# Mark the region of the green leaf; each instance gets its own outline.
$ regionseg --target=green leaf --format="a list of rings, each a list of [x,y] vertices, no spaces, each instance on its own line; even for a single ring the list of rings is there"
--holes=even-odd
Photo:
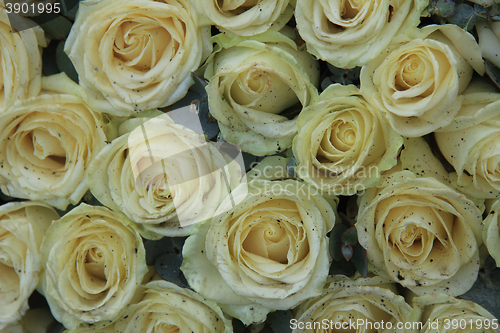
[[[354,267],[353,262],[352,260],[348,262],[343,258],[339,261],[333,261],[330,267],[329,274],[330,275],[339,275],[352,276],[356,273],[356,268]]]
[[[342,254],[343,256],[346,261],[350,261],[353,256],[353,249],[352,245],[345,243],[343,243],[341,247]]]
[[[357,231],[355,226],[353,226],[349,228],[342,234],[341,238],[342,242],[346,243],[350,245],[354,245],[358,242],[357,235]]]
[[[301,111],[302,109],[302,105],[299,103],[296,104],[284,110],[280,113],[280,115],[285,117],[290,120],[294,119]]]
[[[182,258],[182,249],[184,242],[187,237],[164,237],[158,240],[145,240],[144,244],[146,252],[146,263],[149,265],[154,265],[158,258],[164,254],[171,254],[176,255]]]
[[[291,332],[290,321],[294,318],[290,310],[285,311],[276,311],[268,314],[266,322],[267,322],[269,327],[271,328],[273,332],[280,333],[286,333]]]
[[[450,0],[431,0],[427,9],[429,13],[438,16],[446,18],[456,14],[457,10],[457,7],[454,1]]]
[[[457,6],[457,10],[455,14],[447,18],[448,22],[455,24],[464,29],[469,31],[473,29],[478,20],[485,20],[490,16],[489,9],[478,5],[471,6],[470,4],[463,3]]]
[[[336,224],[332,230],[330,236],[330,253],[334,261],[339,261],[343,260],[343,257],[341,248],[343,243],[341,239],[342,238],[342,234],[347,230],[347,227],[343,224]]]
[[[349,218],[344,212],[339,212],[339,215],[341,219],[341,223],[345,225],[348,229],[349,228],[353,226],[354,226],[354,221]]]
[[[368,269],[368,264],[366,251],[358,242],[353,248],[354,254],[353,252],[353,257],[352,261],[356,269],[362,276],[366,278],[367,277]]]
[[[56,51],[56,62],[59,69],[67,74],[67,76],[77,83],[78,83],[78,75],[71,61],[64,51],[64,41],[60,41]]]
[[[49,14],[45,13],[39,16],[32,18],[35,22],[39,24],[45,32],[46,36],[52,39],[65,40],[68,35],[70,31],[72,26],[72,22],[67,18],[63,16],[53,13]]]
[[[55,74],[60,73],[60,71],[55,60],[56,58],[56,52],[58,47],[59,41],[55,40],[54,40],[49,43],[47,47],[43,49],[42,58],[42,69],[43,73],[45,76],[49,76]]]
[[[173,254],[168,254],[168,253],[161,256],[156,260],[155,265],[156,272],[165,280],[173,283],[181,287],[186,288],[190,288],[180,268],[183,260],[181,255]]]
[[[359,87],[359,76],[361,68],[357,67],[350,69],[337,68],[332,65],[328,63],[327,65],[331,75],[327,76],[321,83],[322,90],[325,90],[330,84],[340,83],[344,85],[353,84]]]
[[[73,20],[76,18],[77,10],[78,12],[79,4],[80,0],[62,0],[60,1],[61,5],[61,10],[63,15]]]
[[[499,89],[500,89],[500,68],[496,67],[494,64],[487,60],[485,60],[485,65],[486,73],[488,76]]]

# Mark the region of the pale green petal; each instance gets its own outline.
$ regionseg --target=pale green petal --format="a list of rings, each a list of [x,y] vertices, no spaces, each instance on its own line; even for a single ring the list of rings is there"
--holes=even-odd
[[[67,328],[74,329],[81,325],[86,326],[102,327],[117,319],[121,311],[127,306],[148,270],[145,260],[145,251],[141,236],[128,224],[132,223],[123,215],[115,213],[104,207],[81,204],[58,220],[54,221],[48,229],[41,246],[41,260],[45,270],[39,285],[39,291],[46,297],[54,317]]]

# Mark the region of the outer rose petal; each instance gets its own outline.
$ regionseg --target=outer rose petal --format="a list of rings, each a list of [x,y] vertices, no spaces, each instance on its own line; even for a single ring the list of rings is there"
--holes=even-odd
[[[85,94],[82,89],[63,73],[42,78],[42,91],[38,96],[18,102],[7,112],[0,115],[0,190],[10,196],[44,201],[62,210],[66,209],[68,203],[77,204],[88,189],[87,181],[89,164],[105,144],[106,138],[100,121],[102,116],[89,108]]]
[[[209,27],[200,27],[195,10],[187,0],[170,0],[160,1],[138,0],[90,0],[82,3],[65,45],[65,51],[72,61],[79,75],[80,83],[88,94],[91,105],[98,110],[121,116],[127,116],[134,112],[171,105],[183,97],[193,82],[190,72],[195,70],[211,51],[211,45],[209,41]]]
[[[84,204],[80,204],[50,226],[42,243],[41,250],[45,271],[40,283],[40,288],[48,302],[54,317],[68,329],[73,329],[91,324],[95,327],[104,326],[115,320],[122,310],[127,306],[148,270],[145,261],[145,252],[142,239],[134,229],[124,223],[131,223],[125,216],[116,214],[102,206],[94,207]]]
[[[269,29],[280,30],[290,19],[293,15],[294,7],[289,0],[269,0],[253,1],[249,0],[237,1],[227,1],[222,2],[215,0],[203,0],[199,1],[191,0],[193,4],[201,14],[207,18],[211,23],[217,26],[220,30],[242,36],[251,36],[262,33]]]
[[[500,266],[500,199],[495,201],[489,210],[488,216],[485,219],[483,223],[483,240],[490,254],[495,260],[498,268]]]
[[[493,22],[491,21],[485,22],[482,21],[477,23],[476,28],[478,35],[479,40],[479,44],[484,58],[489,61],[493,63],[496,67],[500,67],[500,22]]]
[[[41,76],[42,72],[41,55],[41,47],[47,47],[43,30],[38,26],[17,32],[13,32],[9,19],[14,18],[14,13],[8,18],[7,11],[3,8],[3,1],[0,13],[0,65],[2,69],[0,76],[1,83],[0,84],[1,93],[0,98],[0,114],[4,112],[17,101],[37,95],[40,91],[41,87]],[[16,17],[21,25],[25,25],[24,21],[30,21],[21,17]],[[35,25],[31,22],[28,26]]]
[[[301,36],[306,42],[308,51],[319,58],[341,68],[352,68],[358,66],[363,66],[378,56],[384,48],[388,46],[392,39],[410,27],[415,28],[420,22],[420,14],[429,2],[425,0],[407,0],[401,1],[379,0],[344,1],[340,0],[329,1],[321,0],[298,0],[295,15],[297,23],[297,28]]]
[[[28,201],[8,203],[0,206],[0,326],[0,331],[21,319],[28,309],[28,298],[38,285],[39,277],[42,267],[40,260],[40,247],[44,234],[52,221],[60,218],[54,209],[46,204]]]
[[[403,143],[403,138],[392,129],[382,113],[366,101],[355,86],[344,86],[336,84],[328,87],[320,96],[320,102],[311,105],[302,111],[298,118],[298,133],[294,139],[293,146],[294,155],[299,165],[294,169],[300,178],[323,191],[336,194],[351,195],[376,185],[380,177],[380,173],[393,167],[397,162],[396,158]]]
[[[438,291],[453,295],[461,295],[471,288],[477,277],[479,266],[479,254],[478,249],[482,242],[481,213],[472,201],[433,178],[416,178],[409,170],[391,174],[392,181],[386,188],[369,188],[360,199],[360,208],[356,225],[360,244],[367,250],[368,259],[376,268],[376,272],[389,276],[394,280],[418,294],[425,294]]]
[[[335,214],[330,204],[310,188],[296,181],[268,181],[254,180],[249,183],[249,195],[235,208],[220,215],[204,225],[186,241],[183,250],[184,263],[181,267],[190,285],[203,296],[222,304],[223,310],[247,324],[264,321],[267,313],[273,309],[290,309],[306,298],[320,294],[327,276],[330,263],[327,246],[326,233],[332,228],[335,221]],[[234,198],[239,198],[238,187],[233,193]],[[227,201],[219,209],[224,212]]]

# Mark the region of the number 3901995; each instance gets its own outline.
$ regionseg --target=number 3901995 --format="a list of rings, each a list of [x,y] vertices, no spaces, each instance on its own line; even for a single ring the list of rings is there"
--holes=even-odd
[[[26,3],[6,3],[5,6],[8,14],[12,13],[31,14],[39,13],[37,14],[47,13],[60,13],[61,11],[60,3],[53,3],[55,4],[49,3],[28,4]]]

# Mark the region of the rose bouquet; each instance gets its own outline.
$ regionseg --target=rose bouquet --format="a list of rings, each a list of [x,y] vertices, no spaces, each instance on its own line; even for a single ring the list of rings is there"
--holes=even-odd
[[[184,333],[389,332],[500,332],[500,29],[500,2],[495,0],[129,0],[41,1],[3,0],[0,13],[0,333],[91,333],[180,332]]]

